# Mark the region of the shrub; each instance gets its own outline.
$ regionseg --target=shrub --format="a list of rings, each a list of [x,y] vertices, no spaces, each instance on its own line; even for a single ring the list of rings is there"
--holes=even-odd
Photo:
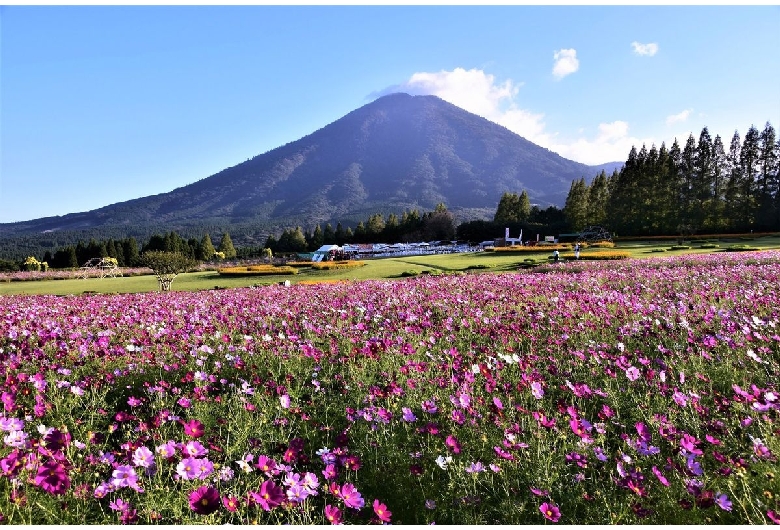
[[[691,249],[691,246],[687,245],[674,245],[668,249],[673,251],[678,250],[686,250]]]
[[[710,242],[700,245],[701,250],[702,249],[710,249],[719,248],[720,245],[719,245],[715,243],[708,243]]]
[[[487,264],[481,263],[483,264],[477,264],[471,265],[466,268],[466,270],[470,270],[489,269],[495,267],[495,265],[493,264]]]
[[[614,248],[615,246],[616,245],[612,242],[608,241],[601,241],[603,242],[589,243],[582,244],[584,248]]]
[[[723,249],[727,252],[733,252],[752,251],[756,251],[760,248],[750,246],[745,244],[735,244]]]
[[[419,270],[415,269],[411,269],[401,273],[400,277],[412,277],[420,275],[421,273]]]

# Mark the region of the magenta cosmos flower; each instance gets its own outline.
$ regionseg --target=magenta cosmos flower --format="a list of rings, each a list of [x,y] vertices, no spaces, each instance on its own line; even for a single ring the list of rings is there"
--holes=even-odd
[[[70,486],[70,480],[65,468],[61,463],[54,461],[48,461],[38,467],[38,471],[34,480],[35,485],[40,487],[45,491],[53,495],[62,495]]]
[[[373,503],[373,508],[375,513],[381,522],[390,522],[392,514],[387,508],[388,507],[377,499],[375,499]]]
[[[221,500],[218,491],[214,488],[210,486],[201,486],[190,494],[189,499],[190,508],[196,513],[202,515],[207,515],[213,513],[218,509]]]
[[[326,505],[325,510],[325,516],[328,521],[332,524],[336,525],[341,524],[343,520],[342,517],[342,512],[338,508],[331,505]]]
[[[359,509],[363,507],[365,503],[360,493],[352,483],[345,483],[340,490],[340,495],[346,506],[350,508]]]
[[[266,511],[269,511],[283,502],[286,498],[283,488],[279,487],[271,480],[267,480],[262,484],[258,494],[253,495],[254,500]]]
[[[558,522],[561,514],[559,508],[555,505],[551,503],[542,503],[539,508],[544,517],[552,522]]]
[[[185,434],[194,438],[199,438],[205,434],[205,427],[199,420],[194,419],[187,422],[182,422],[184,429]]]

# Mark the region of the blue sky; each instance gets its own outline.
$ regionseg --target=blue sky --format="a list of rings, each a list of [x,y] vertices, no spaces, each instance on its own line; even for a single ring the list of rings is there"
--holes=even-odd
[[[0,6],[0,223],[91,210],[120,201],[171,191],[309,134],[392,90],[435,95],[498,123],[567,158],[589,164],[625,160],[632,145],[684,142],[692,132],[696,139],[705,125],[727,145],[736,129],[742,137],[750,126],[780,125],[780,61],[777,50],[780,6],[501,6],[394,5],[292,6],[16,6]]]

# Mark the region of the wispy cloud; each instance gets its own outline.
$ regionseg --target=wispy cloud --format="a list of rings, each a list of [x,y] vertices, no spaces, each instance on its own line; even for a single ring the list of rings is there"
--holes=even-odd
[[[537,144],[549,143],[550,139],[544,132],[543,114],[537,113],[522,109],[518,106],[516,99],[522,84],[507,80],[501,83],[497,82],[494,76],[478,69],[469,69],[457,68],[451,71],[442,71],[433,73],[423,72],[413,74],[408,81],[388,88],[373,95],[377,97],[395,92],[404,92],[414,95],[435,95],[463,109],[499,124]]]
[[[658,51],[659,47],[657,43],[649,43],[645,44],[635,41],[630,44],[637,55],[644,56],[654,56]]]
[[[576,56],[576,49],[562,49],[554,53],[554,64],[552,73],[558,80],[579,70],[579,62]]]
[[[565,139],[559,133],[547,131],[543,113],[522,108],[519,98],[522,84],[509,80],[498,82],[494,76],[478,69],[465,70],[461,67],[450,71],[414,73],[407,81],[373,94],[372,98],[396,92],[404,92],[414,95],[435,95],[457,106],[503,126],[536,144],[551,150],[566,158],[591,165],[624,160],[632,146],[651,145],[653,140],[632,137],[629,133],[629,123],[620,120],[596,125],[589,134],[587,130],[580,130]]]
[[[677,114],[668,116],[666,119],[666,124],[671,125],[673,124],[687,121],[687,120],[691,113],[693,109],[687,109]]]

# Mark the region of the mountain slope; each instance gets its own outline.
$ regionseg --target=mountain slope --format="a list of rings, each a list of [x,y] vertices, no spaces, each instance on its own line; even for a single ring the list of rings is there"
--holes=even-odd
[[[0,234],[23,233],[109,227],[167,226],[173,228],[198,225],[227,226],[250,223],[265,226],[301,225],[307,228],[317,223],[360,220],[375,212],[400,212],[413,208],[432,210],[440,201],[461,218],[485,217],[493,213],[502,193],[526,190],[533,203],[562,206],[573,179],[592,179],[598,171],[588,166],[567,160],[518,136],[507,129],[432,96],[392,94],[368,104],[309,135],[196,182],[169,192],[115,204],[91,211],[0,226]]]

